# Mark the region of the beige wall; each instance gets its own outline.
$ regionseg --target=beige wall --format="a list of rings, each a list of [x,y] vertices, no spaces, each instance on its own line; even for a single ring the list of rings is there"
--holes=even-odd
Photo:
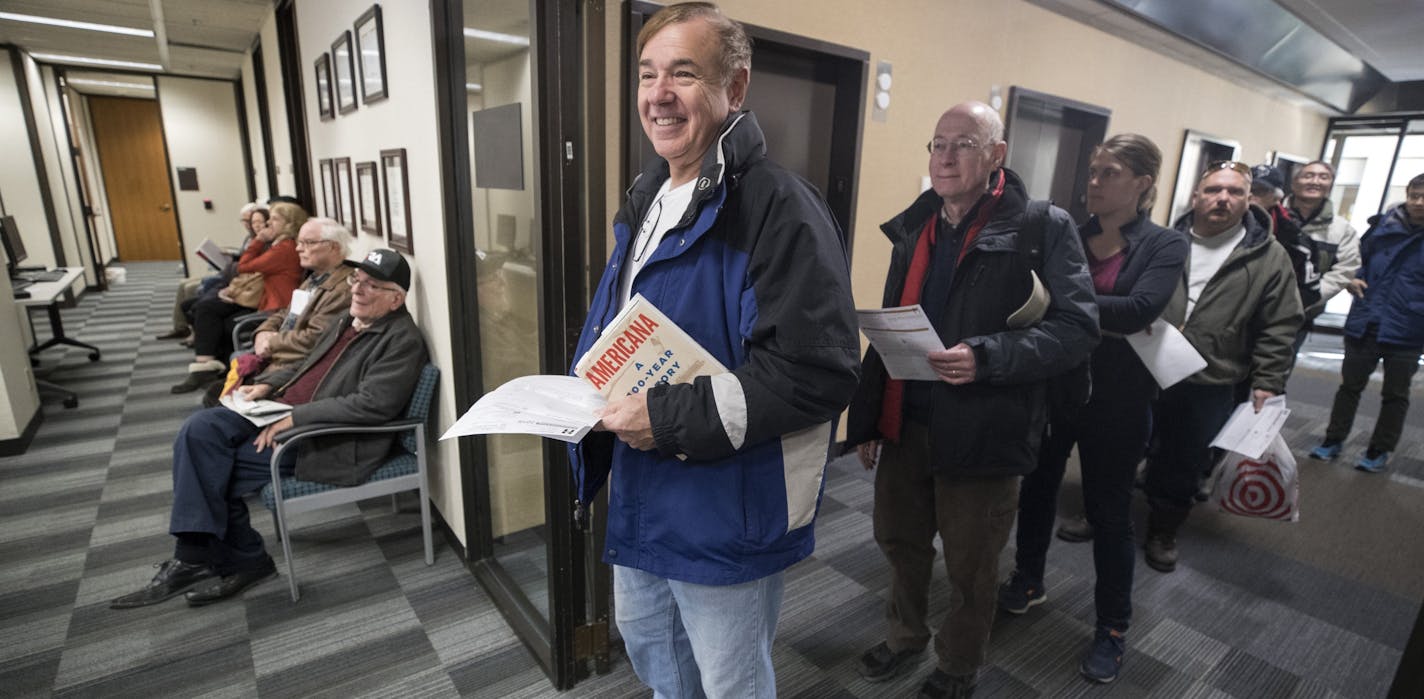
[[[40,182],[34,163],[34,156],[25,122],[28,96],[23,95],[15,78],[9,52],[0,51],[0,123],[7,127],[0,129],[0,162],[6,163],[7,167],[0,167],[0,195],[3,195],[4,213],[15,217],[16,223],[22,234],[28,257],[27,265],[53,265],[55,260],[48,222],[42,202],[40,187],[48,184]],[[37,118],[37,125],[42,129],[44,122]],[[22,68],[26,59],[22,56]]]
[[[858,305],[878,305],[890,249],[877,226],[899,212],[918,194],[928,161],[923,147],[939,115],[955,103],[969,99],[988,100],[992,86],[1019,86],[1112,109],[1109,133],[1136,131],[1156,141],[1166,156],[1154,219],[1165,220],[1185,129],[1189,128],[1240,141],[1244,159],[1259,163],[1270,149],[1307,154],[1318,153],[1326,127],[1326,116],[1266,96],[1020,0],[902,0],[886,7],[887,13],[868,22],[865,3],[844,0],[800,0],[770,3],[757,0],[721,0],[725,13],[741,21],[869,51],[871,66],[883,60],[894,64],[892,102],[886,122],[873,122],[867,102],[857,203],[853,276]],[[618,60],[609,60],[609,114],[619,111]],[[621,195],[614,158],[610,158],[609,202]],[[619,46],[615,22],[611,20],[609,46]],[[758,89],[754,62],[751,91]],[[610,142],[610,153],[618,153],[616,142]]]
[[[273,194],[269,189],[267,175],[267,161],[262,134],[259,107],[257,97],[257,85],[254,68],[253,55],[250,51],[244,58],[241,71],[241,76],[243,95],[243,107],[245,111],[249,154],[251,161],[251,175],[255,185],[256,201],[265,203]],[[264,47],[264,61],[280,60],[274,49],[269,49]]]
[[[446,275],[434,73],[429,6],[425,3],[401,4],[399,13],[388,9],[382,14],[389,97],[328,121],[320,121],[313,75],[314,63],[343,32],[353,30],[353,23],[370,4],[333,0],[298,0],[297,8],[300,54],[299,65],[303,75],[305,113],[313,177],[319,177],[318,161],[327,158],[349,157],[353,162],[378,161],[381,149],[406,148],[411,199],[407,210],[412,222],[414,254],[406,256],[415,273],[407,304],[423,331],[434,362],[442,372],[442,387],[437,393],[436,425],[449,425],[457,415],[451,384],[453,368]],[[432,443],[432,457],[429,463],[431,497],[447,523],[463,542],[465,535],[456,440]],[[275,31],[270,42],[266,28],[263,33],[264,61],[268,67],[277,65]],[[380,238],[365,234],[355,236],[362,250],[386,244]],[[286,142],[286,128],[277,134],[278,113],[273,110],[274,143]],[[288,168],[284,165],[278,182],[291,182]],[[280,85],[280,79],[269,74],[268,87]],[[320,180],[314,184],[320,200]]]
[[[248,196],[234,83],[228,81],[158,76],[157,89],[176,207],[189,274],[196,277],[210,274],[212,269],[195,253],[206,238],[221,246],[235,247],[241,244],[245,233],[239,219],[239,213]],[[186,167],[196,168],[199,190],[185,192],[179,188],[177,170]],[[212,200],[213,209],[204,208],[204,200]]]

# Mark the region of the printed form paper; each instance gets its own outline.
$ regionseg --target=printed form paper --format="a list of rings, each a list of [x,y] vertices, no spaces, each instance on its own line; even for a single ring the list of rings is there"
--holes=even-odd
[[[465,435],[507,433],[535,435],[572,443],[580,441],[601,419],[594,413],[606,404],[606,399],[587,382],[578,377],[546,375],[533,375],[513,379],[483,396],[441,436],[441,440]]]
[[[1146,330],[1125,336],[1126,340],[1162,389],[1166,389],[1206,367],[1207,362],[1177,328],[1159,318]]]
[[[1275,396],[1265,401],[1260,412],[1255,412],[1251,401],[1244,402],[1237,406],[1231,417],[1209,446],[1232,451],[1252,459],[1259,459],[1276,437],[1290,413],[1284,396]]]
[[[929,365],[927,355],[929,351],[945,350],[944,346],[921,306],[917,304],[912,306],[878,309],[858,309],[857,313],[861,331],[880,355],[891,378],[899,380],[917,380],[936,381],[940,378]]]

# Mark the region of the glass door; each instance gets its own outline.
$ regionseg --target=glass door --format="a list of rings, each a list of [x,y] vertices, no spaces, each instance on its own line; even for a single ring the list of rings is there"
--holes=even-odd
[[[587,136],[579,116],[585,61],[581,61],[580,4],[577,0],[433,0],[432,5],[442,152],[442,183],[453,352],[464,359],[452,371],[457,405],[468,406],[488,391],[520,375],[564,373],[587,306],[586,235],[581,199],[584,164],[578,155]],[[466,555],[470,569],[558,689],[571,688],[606,642],[598,643],[585,606],[585,530],[574,520],[568,459],[562,443],[513,434],[461,439],[459,444]]]

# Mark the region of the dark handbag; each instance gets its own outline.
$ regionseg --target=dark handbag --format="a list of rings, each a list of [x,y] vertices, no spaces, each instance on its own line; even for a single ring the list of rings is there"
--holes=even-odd
[[[248,272],[235,275],[227,287],[228,295],[232,303],[243,307],[256,309],[260,307],[264,292],[264,278],[261,272]]]

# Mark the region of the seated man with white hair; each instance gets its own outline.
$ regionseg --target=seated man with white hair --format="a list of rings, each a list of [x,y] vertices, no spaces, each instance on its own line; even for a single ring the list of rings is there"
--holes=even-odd
[[[240,375],[255,374],[259,367],[274,368],[303,361],[324,330],[349,306],[351,293],[348,280],[353,268],[342,264],[351,251],[352,236],[342,224],[330,218],[318,217],[309,219],[298,231],[296,246],[301,266],[307,271],[300,287],[293,292],[289,306],[271,313],[255,332],[251,359],[239,359]],[[207,408],[216,405],[224,384],[220,382],[209,389],[203,402]]]

